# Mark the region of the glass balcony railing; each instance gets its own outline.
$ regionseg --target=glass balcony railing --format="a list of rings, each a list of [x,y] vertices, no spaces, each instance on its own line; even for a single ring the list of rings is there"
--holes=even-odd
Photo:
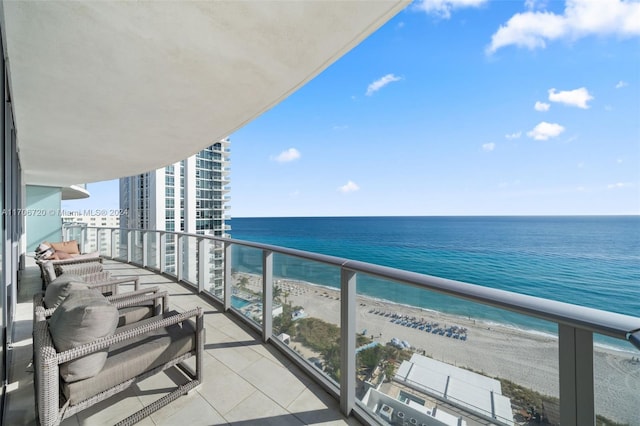
[[[583,425],[598,424],[638,425],[637,408],[640,403],[640,318],[543,299],[341,258],[225,238],[162,231],[88,228],[85,232],[92,237],[100,253],[170,275],[192,287],[194,291],[219,302],[294,361],[340,402],[341,411],[346,415],[352,413],[366,424],[511,425],[520,424]],[[222,260],[210,253],[224,253]],[[501,319],[489,323],[488,317]],[[108,241],[112,248],[101,246]]]

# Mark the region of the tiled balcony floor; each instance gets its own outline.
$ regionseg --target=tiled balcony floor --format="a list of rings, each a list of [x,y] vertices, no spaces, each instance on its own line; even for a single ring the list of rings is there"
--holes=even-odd
[[[190,394],[179,398],[139,423],[143,425],[211,425],[227,424],[238,425],[354,425],[359,424],[354,418],[346,418],[340,413],[338,403],[310,378],[274,348],[262,343],[258,335],[181,285],[150,271],[114,261],[105,261],[105,270],[111,271],[113,275],[139,275],[141,286],[161,286],[169,291],[171,308],[182,312],[201,305],[205,313],[206,336],[204,362],[204,380],[202,385]],[[31,359],[32,294],[40,289],[39,269],[27,266],[20,284],[7,396],[6,425],[24,425],[35,424],[35,419]],[[63,425],[98,425],[113,424],[167,393],[179,377],[173,369],[145,380],[117,395],[66,420]]]

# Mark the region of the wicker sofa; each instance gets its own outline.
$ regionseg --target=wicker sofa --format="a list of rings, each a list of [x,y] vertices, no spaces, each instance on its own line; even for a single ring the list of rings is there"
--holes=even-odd
[[[79,244],[77,240],[71,240],[59,242],[42,242],[35,250],[35,256],[36,262],[41,270],[41,275],[43,282],[43,291],[49,283],[58,276],[63,273],[63,268],[76,267],[81,267],[85,269],[85,272],[77,273],[80,275],[102,271],[102,259],[99,252],[87,253],[81,253]]]
[[[44,313],[34,316],[34,382],[39,423],[46,426],[57,425],[63,420],[85,409],[122,391],[141,380],[175,366],[185,375],[186,383],[118,423],[123,425],[134,424],[198,386],[202,381],[202,361],[204,342],[203,314],[200,307],[183,313],[167,311],[148,319],[118,327],[118,305],[110,302],[96,290],[81,290],[71,293],[48,317]],[[195,357],[195,371],[182,363],[190,357]]]

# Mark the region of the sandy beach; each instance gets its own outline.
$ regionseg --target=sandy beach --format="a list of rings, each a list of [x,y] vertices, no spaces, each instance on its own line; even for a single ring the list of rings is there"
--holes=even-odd
[[[558,396],[558,343],[556,337],[488,323],[482,321],[411,307],[359,296],[357,302],[357,331],[366,330],[366,335],[385,345],[394,337],[409,342],[416,351],[453,365],[469,368],[492,377],[504,378],[547,395]],[[613,420],[626,422],[632,425],[640,425],[637,409],[640,404],[640,363],[632,363],[630,358],[640,356],[640,352],[628,353],[596,346],[594,354],[596,412]],[[293,280],[277,280],[276,284],[280,286],[292,306],[302,306],[308,315],[338,325],[340,311],[340,296],[338,290]],[[467,329],[466,340],[456,339],[393,323],[385,313],[398,313],[448,327],[454,325]],[[238,273],[237,279],[243,276],[248,278],[248,290],[259,291],[261,287],[259,276]]]

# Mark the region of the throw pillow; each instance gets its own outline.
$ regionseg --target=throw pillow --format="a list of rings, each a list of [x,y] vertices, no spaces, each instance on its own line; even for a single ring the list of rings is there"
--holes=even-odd
[[[58,260],[66,260],[72,258],[72,255],[67,253],[66,252],[57,250],[54,255],[56,256]]]
[[[69,240],[71,241],[66,241],[54,243],[48,243],[57,251],[62,251],[69,254],[80,254],[79,247],[77,240]]]
[[[48,244],[42,243],[38,245],[38,246],[35,250],[36,254],[38,254],[45,251],[50,249],[51,248]]]
[[[45,308],[56,308],[72,292],[82,290],[87,290],[89,287],[85,284],[80,276],[69,274],[63,274],[51,282],[47,287],[45,292],[44,301]]]
[[[58,352],[66,351],[101,338],[113,335],[118,323],[118,311],[115,306],[111,304],[98,292],[94,290],[82,290],[73,292],[59,305],[49,320],[49,329],[54,345]],[[59,365],[60,367],[60,375],[67,382],[72,382],[92,377],[102,370],[108,354],[108,348]]]
[[[36,251],[36,255],[35,256],[36,260],[47,260],[52,258],[54,254],[54,249],[50,247],[46,249],[41,251]]]

